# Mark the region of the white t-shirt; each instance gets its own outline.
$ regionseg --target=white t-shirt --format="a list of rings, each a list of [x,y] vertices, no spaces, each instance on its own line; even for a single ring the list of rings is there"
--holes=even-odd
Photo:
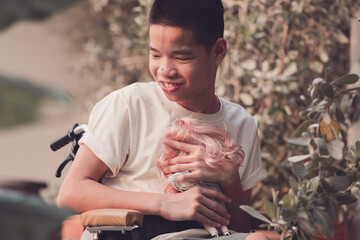
[[[156,82],[136,83],[113,92],[97,103],[91,113],[88,121],[89,129],[79,142],[88,146],[94,154],[102,160],[110,169],[102,180],[102,183],[111,187],[122,190],[160,193],[163,192],[161,180],[158,174],[157,164],[159,147],[161,146],[161,139],[166,131],[176,119],[184,117],[191,117],[199,119],[204,122],[208,122],[227,129],[237,146],[241,145],[245,155],[244,162],[239,168],[242,187],[244,191],[253,187],[266,176],[266,171],[262,168],[256,120],[241,106],[219,98],[221,105],[220,110],[213,114],[203,114],[190,111],[176,103],[168,100]]]

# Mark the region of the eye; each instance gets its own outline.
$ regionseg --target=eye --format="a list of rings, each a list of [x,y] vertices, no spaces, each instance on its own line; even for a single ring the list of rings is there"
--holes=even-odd
[[[193,58],[188,57],[184,58],[177,57],[176,60],[177,60],[181,62],[189,61],[193,59]]]

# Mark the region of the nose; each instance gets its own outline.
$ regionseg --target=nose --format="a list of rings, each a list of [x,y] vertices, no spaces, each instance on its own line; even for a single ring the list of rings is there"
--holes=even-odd
[[[163,61],[163,63],[159,66],[158,73],[159,74],[164,78],[167,79],[171,79],[176,77],[178,73],[178,72],[175,66],[174,66],[168,61]]]

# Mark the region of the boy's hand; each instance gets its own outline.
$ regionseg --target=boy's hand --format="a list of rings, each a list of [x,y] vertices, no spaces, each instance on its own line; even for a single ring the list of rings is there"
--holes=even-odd
[[[178,182],[187,181],[203,181],[216,183],[223,187],[229,186],[233,183],[235,179],[239,178],[238,168],[234,162],[228,161],[224,161],[220,164],[215,166],[208,165],[205,160],[206,155],[205,149],[201,146],[194,145],[186,143],[175,141],[169,139],[165,139],[164,144],[168,146],[188,153],[188,155],[182,156],[178,156],[174,158],[168,160],[162,163],[163,164],[162,169],[165,175],[177,172],[190,171],[190,173],[184,174],[177,177]]]
[[[217,228],[221,225],[228,225],[230,216],[227,211],[219,203],[209,198],[215,198],[228,203],[230,202],[230,199],[220,192],[212,189],[204,188],[197,186],[195,186],[190,189],[184,192],[178,193],[170,193],[164,194],[161,203],[160,210],[160,214],[167,219],[175,221],[195,220],[207,225],[212,226]]]
[[[179,156],[165,161],[161,163],[162,171],[169,173],[189,170],[191,172],[177,176],[177,181],[205,181],[220,184],[223,194],[232,199],[230,203],[225,201],[229,214],[231,214],[231,222],[229,226],[233,230],[246,232],[250,230],[250,225],[249,216],[242,211],[238,206],[241,205],[251,205],[251,189],[244,192],[242,189],[238,168],[235,163],[228,161],[223,161],[220,165],[214,166],[207,164],[205,160],[206,152],[203,147],[165,139],[164,142],[167,146],[175,148],[188,153],[186,156]],[[200,222],[213,226],[205,220]],[[180,194],[186,193],[194,189],[192,188]],[[184,209],[176,209],[179,211],[184,211]]]

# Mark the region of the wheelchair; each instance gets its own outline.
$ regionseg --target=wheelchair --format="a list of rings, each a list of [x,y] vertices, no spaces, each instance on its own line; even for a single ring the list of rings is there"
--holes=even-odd
[[[84,212],[78,215],[76,219],[71,224],[81,224],[83,230],[80,240],[87,240],[91,239],[96,240],[141,240],[150,239],[145,232],[150,231],[152,235],[156,236],[165,233],[186,230],[199,223],[192,221],[185,222],[185,225],[180,227],[175,225],[176,226],[167,225],[167,220],[159,216],[152,216],[144,215],[140,212],[129,209],[97,209]],[[74,160],[76,154],[79,148],[78,142],[88,128],[86,124],[79,125],[77,122],[67,132],[51,142],[50,147],[52,151],[56,151],[71,143],[71,149],[69,154],[65,160],[61,163],[56,171],[55,176],[60,179],[63,170],[68,163]],[[254,218],[251,218],[251,224],[252,232],[259,231],[263,232],[271,239],[275,240],[280,239],[280,235],[277,232],[260,229],[262,222]],[[166,231],[162,232],[154,229],[159,227],[166,228]],[[73,239],[66,236],[62,236],[62,239],[67,240]]]

